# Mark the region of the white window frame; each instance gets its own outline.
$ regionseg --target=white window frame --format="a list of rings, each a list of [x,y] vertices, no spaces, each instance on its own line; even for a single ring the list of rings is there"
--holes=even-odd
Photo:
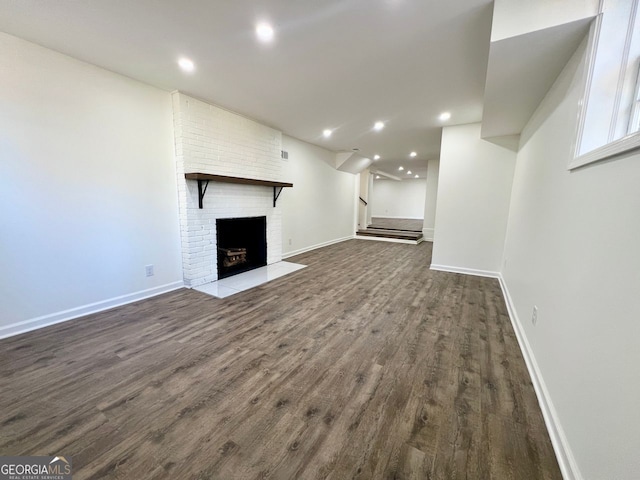
[[[638,59],[638,66],[636,78],[636,86],[635,88],[634,99],[628,133],[632,134],[640,131],[640,59]]]
[[[583,82],[584,88],[580,105],[578,127],[572,159],[569,163],[568,168],[570,170],[626,153],[640,148],[640,131],[631,128],[640,121],[640,98],[637,98],[640,94],[640,75],[636,84],[636,100],[631,118],[629,118],[629,134],[621,138],[609,142],[602,146],[585,153],[580,154],[588,110],[589,98],[598,48],[603,14],[603,2],[601,2],[601,12],[592,25],[589,36],[587,55],[587,65]],[[628,51],[626,51],[619,65],[622,72],[628,64]],[[622,92],[622,82],[619,82],[618,89],[616,96],[619,98]],[[617,111],[613,111],[612,126],[617,119]],[[634,8],[639,8],[640,0],[635,0]],[[634,33],[633,28],[628,28],[628,37]]]

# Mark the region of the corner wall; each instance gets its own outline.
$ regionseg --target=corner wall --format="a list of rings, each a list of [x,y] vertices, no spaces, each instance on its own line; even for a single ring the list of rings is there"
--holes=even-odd
[[[640,153],[636,152],[571,171],[567,170],[575,137],[581,89],[580,80],[585,61],[584,43],[550,90],[523,132],[515,171],[502,274],[518,325],[525,339],[525,348],[535,365],[562,448],[560,459],[565,465],[567,479],[638,479],[637,447],[640,443],[640,386],[638,379],[640,324],[640,219]],[[539,309],[536,326],[530,322],[534,304]]]
[[[515,152],[480,139],[480,123],[447,127],[443,129],[439,172],[432,268],[467,273],[496,276],[500,270],[506,230],[515,160]]]
[[[439,173],[439,159],[433,159],[428,161],[427,178],[423,226],[423,235],[426,241],[433,241],[434,237],[436,210]]]
[[[0,306],[0,337],[12,335],[173,289],[182,286],[177,200],[173,147],[171,101],[168,93],[0,32],[0,203],[3,212],[0,227]],[[145,265],[154,264],[154,276],[145,277]]]
[[[356,209],[354,199],[357,199],[359,176],[336,170],[334,166],[335,153],[283,134],[282,139],[283,149],[289,153],[289,159],[283,162],[283,180],[292,183],[295,187],[284,189],[278,203],[282,211],[283,258],[289,257],[319,247],[351,238],[355,235],[355,221]]]
[[[368,168],[363,170],[359,174],[359,188],[357,193],[358,197],[358,207],[357,218],[358,216],[357,228],[362,229],[367,228],[367,226],[371,224],[371,212],[373,208],[373,176]],[[368,203],[366,205],[361,201],[363,200]]]

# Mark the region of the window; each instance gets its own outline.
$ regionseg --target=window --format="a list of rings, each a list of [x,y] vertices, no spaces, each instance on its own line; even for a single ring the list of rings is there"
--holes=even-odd
[[[640,0],[604,0],[601,5],[601,11],[591,30],[589,42],[588,66],[585,78],[585,88],[574,157],[568,168],[575,168],[628,151],[640,148],[640,93],[639,89],[640,51]]]
[[[635,91],[633,104],[631,112],[631,119],[629,129],[629,134],[640,131],[640,65],[639,65],[637,70]],[[638,64],[640,64],[640,57],[638,58]]]

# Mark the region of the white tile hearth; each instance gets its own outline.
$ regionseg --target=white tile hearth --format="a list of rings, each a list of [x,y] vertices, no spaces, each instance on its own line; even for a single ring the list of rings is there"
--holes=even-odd
[[[299,264],[283,261],[262,267],[230,277],[198,286],[193,289],[213,296],[219,298],[225,298],[230,296],[250,289],[289,274],[306,267],[306,265]]]

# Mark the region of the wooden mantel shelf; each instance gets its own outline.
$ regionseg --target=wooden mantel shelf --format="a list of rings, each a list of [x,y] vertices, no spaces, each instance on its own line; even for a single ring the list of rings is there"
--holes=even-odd
[[[216,182],[273,187],[273,206],[276,207],[276,202],[280,195],[284,187],[293,187],[293,183],[280,182],[228,176],[200,173],[185,173],[185,179],[190,180],[195,180],[198,182],[199,204],[199,208],[203,209],[203,200],[209,181],[214,181]]]
[[[191,180],[202,180],[207,181],[207,180],[225,183],[230,183],[265,186],[272,187],[293,187],[292,183],[279,182],[246,178],[226,176],[202,173],[185,173],[185,178]]]

